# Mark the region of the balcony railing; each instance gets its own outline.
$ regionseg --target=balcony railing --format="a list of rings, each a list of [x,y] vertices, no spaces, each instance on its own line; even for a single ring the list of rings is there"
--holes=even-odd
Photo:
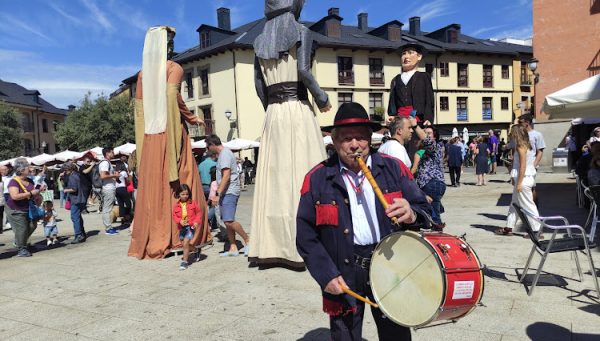
[[[521,76],[520,78],[521,86],[529,86],[533,84],[533,81],[531,76]]]
[[[493,118],[493,114],[491,109],[484,109],[482,113],[482,119],[485,120],[492,120]]]
[[[338,83],[341,85],[354,85],[354,75],[353,71],[339,71],[338,74]]]
[[[465,109],[460,109],[458,110],[457,111],[457,121],[467,121],[468,119],[468,111]]]

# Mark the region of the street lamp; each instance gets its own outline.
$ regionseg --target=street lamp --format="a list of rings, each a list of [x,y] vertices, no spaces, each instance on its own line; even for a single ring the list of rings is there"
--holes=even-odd
[[[225,117],[228,119],[226,120],[230,120],[232,116],[232,114],[231,110],[227,109],[226,108],[224,115],[225,113]]]
[[[40,146],[41,148],[40,152],[43,153],[45,152],[45,149],[47,145],[46,141],[42,141]]]
[[[534,72],[537,70],[538,65],[538,61],[536,58],[532,58],[528,63],[527,66],[530,71],[534,74],[534,81],[536,84],[539,80],[539,73]]]

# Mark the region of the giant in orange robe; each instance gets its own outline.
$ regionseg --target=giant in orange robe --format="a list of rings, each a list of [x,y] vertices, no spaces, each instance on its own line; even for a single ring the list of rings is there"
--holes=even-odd
[[[176,224],[172,220],[171,211],[176,199],[175,192],[180,183],[186,183],[192,190],[192,197],[201,207],[204,222],[195,234],[191,245],[202,245],[212,240],[207,221],[207,207],[196,162],[192,154],[191,144],[185,122],[198,125],[199,119],[186,106],[179,92],[183,75],[183,67],[172,61],[167,61],[167,128],[165,132],[154,134],[144,134],[142,72],[139,73],[137,82],[135,120],[137,152],[139,160],[138,187],[133,230],[128,255],[143,259],[149,258],[153,259],[162,258],[173,250],[182,246]]]

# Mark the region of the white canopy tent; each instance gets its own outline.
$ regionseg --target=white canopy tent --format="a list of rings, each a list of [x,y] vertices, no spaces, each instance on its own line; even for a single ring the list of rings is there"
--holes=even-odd
[[[233,139],[233,140],[223,143],[224,146],[232,150],[240,150],[245,149],[258,148],[260,145],[260,143],[255,141],[242,139]]]
[[[86,153],[84,152],[76,152],[67,150],[53,155],[56,160],[58,161],[65,162],[69,160],[76,160],[78,159]]]
[[[562,89],[558,91],[546,96],[543,106],[543,111],[548,114],[554,119],[561,118],[594,117],[600,116],[600,75],[596,75]]]
[[[192,147],[192,149],[205,149],[207,147],[204,138],[203,140],[197,141],[192,141],[191,145]]]
[[[127,155],[127,156],[131,155],[132,152],[136,150],[136,145],[131,143],[127,143],[125,144],[114,148],[114,154],[117,155]]]
[[[43,153],[43,154],[38,155],[29,159],[30,163],[37,166],[41,166],[51,162],[57,161],[54,155],[51,155]]]
[[[15,160],[18,158],[26,158],[29,163],[31,160],[31,158],[23,156],[19,156],[21,157],[18,157],[2,161],[0,161],[0,165],[4,165],[5,166],[9,165],[13,165]]]

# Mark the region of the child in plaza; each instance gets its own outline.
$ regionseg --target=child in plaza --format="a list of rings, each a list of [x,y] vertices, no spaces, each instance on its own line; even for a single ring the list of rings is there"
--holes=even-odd
[[[190,250],[190,241],[193,239],[195,231],[199,228],[202,217],[202,212],[196,202],[192,200],[191,191],[187,184],[181,184],[175,193],[179,200],[173,207],[173,218],[179,230],[179,238],[183,243],[183,259],[180,265],[180,269],[183,270],[187,269]]]
[[[44,208],[45,214],[43,219],[43,223],[44,231],[47,242],[47,246],[53,245],[58,243],[57,234],[58,234],[57,223],[56,218],[57,220],[57,214],[53,207],[53,201],[44,201]]]

